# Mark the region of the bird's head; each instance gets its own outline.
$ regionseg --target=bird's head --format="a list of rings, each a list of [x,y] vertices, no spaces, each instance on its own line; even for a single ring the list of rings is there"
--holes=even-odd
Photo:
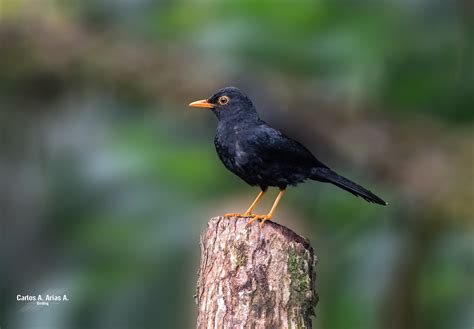
[[[226,87],[221,89],[209,98],[192,102],[188,106],[199,108],[210,108],[220,121],[223,119],[252,117],[258,115],[253,104],[249,98],[236,87]]]

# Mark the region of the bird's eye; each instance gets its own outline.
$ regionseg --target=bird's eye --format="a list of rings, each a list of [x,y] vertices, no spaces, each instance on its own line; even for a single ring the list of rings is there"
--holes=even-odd
[[[224,105],[228,104],[230,100],[229,97],[225,96],[222,96],[218,98],[218,102],[220,105]]]

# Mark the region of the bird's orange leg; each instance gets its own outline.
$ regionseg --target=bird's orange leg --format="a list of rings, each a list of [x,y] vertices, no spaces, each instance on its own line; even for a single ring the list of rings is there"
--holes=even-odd
[[[244,216],[248,216],[252,215],[252,212],[253,210],[259,202],[263,196],[266,192],[266,190],[262,190],[258,195],[256,198],[244,214]]]
[[[266,221],[272,218],[281,199],[285,191],[285,189],[280,189],[280,191],[270,211],[267,215],[254,215],[252,219],[247,223],[247,225],[251,225],[255,220],[261,219],[260,228],[264,227]]]
[[[244,214],[234,213],[228,213],[224,214],[224,217],[248,217],[255,216],[251,214],[253,210],[256,206],[263,196],[265,194],[266,190],[262,190]]]

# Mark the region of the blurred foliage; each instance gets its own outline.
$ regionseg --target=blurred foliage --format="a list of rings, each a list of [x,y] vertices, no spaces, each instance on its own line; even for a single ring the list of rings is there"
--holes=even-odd
[[[375,207],[325,184],[305,184],[289,191],[275,219],[311,239],[319,259],[317,283],[320,297],[315,328],[469,328],[474,325],[473,124],[473,5],[468,1],[326,1],[150,1],[0,0],[0,168],[2,220],[0,246],[0,326],[7,328],[185,328],[194,326],[193,295],[197,265],[199,233],[210,216],[246,208],[256,192],[224,169],[213,150],[214,117],[204,111],[187,111],[188,102],[208,96],[225,85],[236,85],[249,94],[267,121],[305,143],[325,162],[389,200],[390,207]],[[17,294],[36,295],[50,291],[66,292],[71,302],[29,309],[15,299]],[[271,202],[264,199],[260,212]]]

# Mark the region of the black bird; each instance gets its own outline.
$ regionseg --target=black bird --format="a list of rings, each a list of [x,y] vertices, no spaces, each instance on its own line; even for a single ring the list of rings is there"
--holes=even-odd
[[[263,227],[265,221],[271,219],[285,190],[288,185],[296,185],[309,179],[333,184],[369,202],[384,205],[388,204],[379,197],[361,186],[339,175],[320,161],[305,147],[300,143],[288,137],[281,132],[271,127],[260,118],[251,100],[236,87],[227,87],[220,90],[208,99],[201,100],[190,103],[189,106],[194,107],[209,108],[216,116],[218,120],[217,132],[214,141],[217,153],[225,167],[252,186],[260,186],[261,192],[243,215],[236,213],[225,214],[226,217],[239,216],[253,217],[248,223],[250,224],[259,219],[263,221],[259,226]],[[270,186],[279,187],[280,191],[268,215],[253,215],[252,211]]]

